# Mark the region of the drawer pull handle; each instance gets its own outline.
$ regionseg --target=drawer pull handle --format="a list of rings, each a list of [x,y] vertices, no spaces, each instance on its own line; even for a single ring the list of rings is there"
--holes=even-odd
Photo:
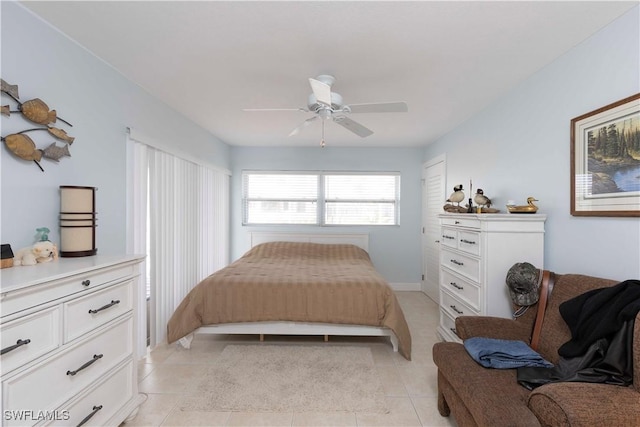
[[[455,239],[454,237],[446,235],[441,236],[446,239],[451,239],[451,240]]]
[[[448,328],[454,333],[457,337],[457,330],[454,328]]]
[[[28,344],[32,341],[29,339],[25,339],[27,340],[18,339],[20,340],[17,340],[16,344],[2,349],[0,355],[3,355],[22,346]]]
[[[460,221],[456,221],[458,220],[454,221],[455,226],[456,225],[460,224]]]
[[[91,309],[87,312],[90,314],[95,314],[103,310],[107,309],[120,303],[120,300],[112,300],[111,303],[110,303],[99,308],[95,310],[91,310]]]
[[[450,305],[451,309],[457,313],[459,314],[463,314],[464,312],[459,310],[455,305]]]
[[[450,261],[450,262],[459,266],[463,266],[465,264],[462,262],[458,261],[454,259],[453,259],[451,260]]]
[[[465,288],[462,286],[456,285],[458,284],[454,282],[450,282],[450,285],[455,288],[459,290],[463,290]]]
[[[474,241],[470,241],[465,239],[461,239],[461,242],[464,243],[474,245],[477,243]]]
[[[73,376],[74,376],[79,372],[84,369],[88,367],[95,362],[103,357],[103,353],[98,355],[94,355],[92,359],[84,364],[76,370],[74,371],[67,371],[66,375]]]
[[[91,281],[88,279],[82,281],[82,285],[86,287],[90,285]]]
[[[103,405],[99,405],[101,406],[93,406],[93,411],[78,424],[77,427],[80,427],[89,421],[97,412],[103,408]]]

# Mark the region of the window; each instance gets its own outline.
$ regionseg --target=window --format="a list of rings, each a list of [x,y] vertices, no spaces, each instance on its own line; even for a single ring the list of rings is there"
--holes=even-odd
[[[314,174],[292,173],[261,173],[243,173],[244,224],[317,224],[318,184],[318,176]]]
[[[399,198],[399,175],[368,175],[352,174],[340,175],[326,174],[324,178],[324,194],[325,198],[324,223],[331,225],[397,225]]]
[[[245,171],[243,175],[243,225],[274,224],[356,225],[399,225],[400,173],[314,172],[262,172]]]

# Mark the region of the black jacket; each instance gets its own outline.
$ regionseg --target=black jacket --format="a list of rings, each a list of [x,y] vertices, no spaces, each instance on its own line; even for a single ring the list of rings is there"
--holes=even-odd
[[[552,368],[518,368],[517,377],[519,383],[529,389],[551,382],[567,381],[603,383],[626,386],[633,382],[633,335],[635,318],[640,309],[640,280],[628,280],[611,287],[592,290],[560,304],[560,312],[571,332],[572,338],[558,349],[560,357],[559,364]]]
[[[558,355],[565,357],[574,357],[584,354],[588,347],[598,340],[606,337],[618,331],[626,321],[633,320],[640,309],[640,280],[627,280],[611,287],[592,290],[564,302],[559,307],[560,313],[570,329],[572,338],[558,349]]]

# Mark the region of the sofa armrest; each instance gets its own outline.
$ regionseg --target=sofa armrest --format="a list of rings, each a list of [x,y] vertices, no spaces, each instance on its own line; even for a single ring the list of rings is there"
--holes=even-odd
[[[483,337],[510,340],[521,340],[529,344],[531,331],[529,326],[513,320],[504,318],[485,316],[458,316],[455,321],[456,334],[463,340],[473,337]]]
[[[547,384],[536,389],[529,395],[528,402],[529,407],[543,426],[561,426],[636,425],[640,419],[640,394],[632,387],[624,387],[612,385],[595,383],[563,382]]]

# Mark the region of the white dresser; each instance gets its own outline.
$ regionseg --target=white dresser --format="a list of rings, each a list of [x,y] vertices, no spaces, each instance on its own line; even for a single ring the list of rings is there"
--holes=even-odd
[[[517,262],[528,262],[543,270],[544,238],[544,225],[547,215],[535,214],[453,214],[448,213],[439,215],[441,228],[440,245],[440,322],[437,333],[446,341],[460,341],[455,332],[455,318],[464,315],[484,315],[511,318],[512,311],[511,302],[505,280],[506,275],[510,267]]]
[[[136,345],[136,316],[139,264],[144,258],[140,256],[97,256],[77,258],[62,258],[53,262],[31,266],[18,266],[0,270],[0,335],[2,351],[0,366],[2,386],[2,425],[85,425],[116,426],[137,413],[137,409],[144,399],[138,392]]]

